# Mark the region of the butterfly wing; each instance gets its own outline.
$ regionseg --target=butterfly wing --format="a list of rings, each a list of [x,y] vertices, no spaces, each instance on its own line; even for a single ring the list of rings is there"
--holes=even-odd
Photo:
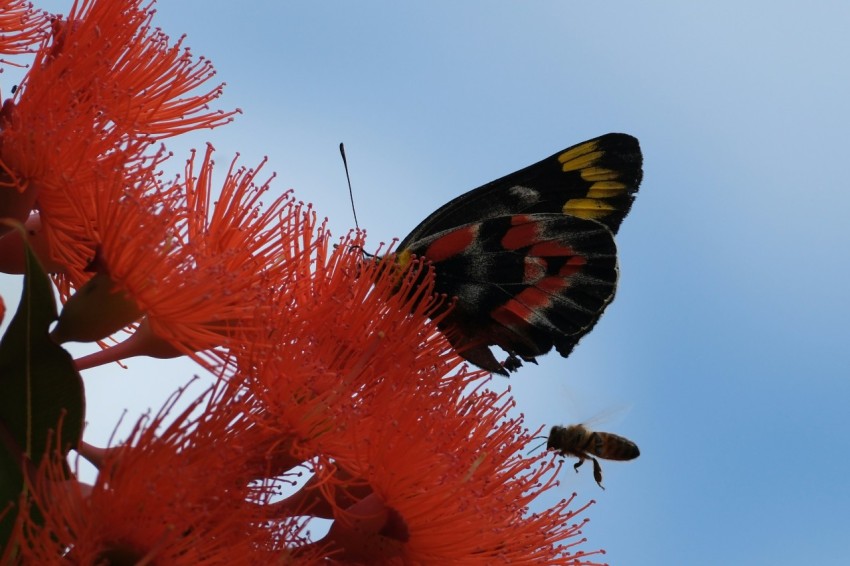
[[[399,244],[398,251],[403,250],[418,240],[440,232],[492,217],[536,213],[559,213],[599,221],[615,234],[630,209],[642,177],[642,158],[638,140],[628,134],[610,133],[568,148],[532,165],[479,187],[452,200],[427,217]]]
[[[435,292],[456,298],[456,305],[440,323],[441,328],[461,356],[482,368],[501,374],[508,373],[489,350],[489,345],[499,345],[512,356],[507,369],[516,369],[520,359],[530,361],[554,348],[564,356],[568,355],[580,338],[590,330],[613,297],[617,278],[616,248],[610,231],[598,222],[557,214],[532,214],[496,217],[443,232],[417,242],[411,249],[414,255],[429,258],[435,271]],[[458,246],[463,233],[469,242]]]
[[[435,272],[435,291],[456,299],[454,307],[439,325],[462,357],[484,369],[503,374],[516,369],[523,360],[530,361],[554,348],[566,357],[581,337],[591,329],[616,292],[617,266],[614,235],[631,206],[642,175],[640,150],[636,138],[623,134],[609,134],[566,149],[542,161],[462,195],[431,214],[398,245],[395,262],[404,269],[415,256],[428,258]],[[500,365],[488,347],[497,344],[510,354],[507,363]]]

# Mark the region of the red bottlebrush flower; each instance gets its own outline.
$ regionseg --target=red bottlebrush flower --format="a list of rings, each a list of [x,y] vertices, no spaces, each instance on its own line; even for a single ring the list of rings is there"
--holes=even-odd
[[[268,191],[270,180],[255,185],[262,166],[255,169],[238,168],[233,160],[216,201],[212,203],[213,152],[211,145],[198,165],[193,155],[186,166],[186,180],[173,183],[167,189],[142,192],[142,196],[129,198],[138,191],[113,183],[95,192],[101,196],[96,206],[98,264],[109,291],[120,291],[146,317],[138,331],[127,342],[79,360],[81,368],[142,354],[160,357],[191,355],[210,368],[217,367],[227,355],[210,352],[215,349],[262,349],[268,339],[255,339],[272,313],[276,282],[284,278],[290,267],[286,248],[313,228],[314,216],[295,203],[288,192],[261,211],[258,200]],[[117,316],[105,330],[88,336],[82,331],[101,328],[76,314],[79,309],[107,319],[105,313],[91,306],[92,291],[85,287],[67,302],[55,334],[60,339],[100,339],[128,322]],[[75,320],[83,320],[83,330],[70,326]],[[151,170],[143,170],[144,175],[153,178]],[[84,306],[77,310],[77,295]]]
[[[182,45],[183,38],[169,46],[169,38],[160,30],[152,27],[150,23],[154,13],[153,3],[142,0],[125,0],[121,2],[106,0],[77,0],[68,15],[65,23],[58,26],[54,49],[42,53],[53,67],[60,60],[67,60],[69,79],[75,92],[93,95],[96,90],[107,89],[105,96],[116,105],[105,105],[106,119],[114,122],[117,129],[129,133],[139,133],[151,139],[161,139],[201,128],[212,128],[229,122],[236,112],[209,111],[209,104],[222,94],[222,85],[218,85],[203,94],[190,94],[214,76],[215,72],[210,62],[203,58],[194,60],[190,50]],[[100,84],[91,85],[90,80]]]
[[[178,397],[173,398],[154,418],[138,422],[124,445],[100,452],[99,475],[93,487],[66,479],[63,459],[45,458],[46,465],[29,481],[31,498],[18,519],[16,535],[7,546],[7,560],[16,555],[21,564],[72,564],[89,565],[108,563],[190,565],[272,564],[286,552],[278,540],[289,531],[288,540],[299,530],[294,521],[276,528],[261,528],[268,515],[264,503],[271,494],[270,485],[250,485],[244,481],[243,458],[238,441],[251,424],[240,418],[241,406],[224,395],[225,389],[220,387],[191,404],[168,425],[164,421]],[[198,417],[190,416],[203,404],[206,410]],[[235,446],[221,442],[230,439]]]
[[[167,304],[161,304],[148,316],[151,332],[185,354],[221,346],[238,347],[239,335],[255,331],[271,314],[274,294],[273,285],[289,267],[285,257],[285,248],[302,231],[314,228],[310,213],[304,215],[288,191],[265,207],[261,207],[260,199],[268,193],[273,175],[261,183],[257,181],[265,161],[255,169],[237,167],[236,157],[231,162],[220,190],[213,186],[213,147],[209,145],[199,165],[194,154],[187,164],[182,192],[187,201],[185,233],[186,246],[191,250],[194,268],[191,281],[183,282],[169,298]],[[251,347],[258,347],[266,341],[253,341]]]
[[[132,323],[157,304],[157,298],[186,270],[191,260],[185,247],[175,244],[175,238],[179,238],[185,207],[181,192],[171,189],[163,189],[156,181],[155,162],[131,171],[115,168],[110,175],[92,181],[86,192],[96,197],[89,218],[83,210],[88,204],[81,204],[74,213],[62,215],[63,220],[77,219],[79,226],[68,225],[66,229],[54,222],[53,227],[62,236],[79,234],[76,244],[56,247],[67,254],[63,258],[67,271],[68,286],[60,285],[60,289],[79,288],[63,308],[55,333],[56,340],[94,341],[102,339]],[[96,250],[94,259],[85,256]],[[58,236],[51,243],[61,242]]]
[[[214,197],[212,145],[197,162],[193,152],[183,179],[163,183],[158,169],[168,155],[150,150],[153,142],[191,130],[224,124],[234,115],[207,110],[221,87],[191,95],[214,75],[211,66],[151,27],[152,7],[141,0],[77,0],[66,20],[54,20],[19,91],[0,108],[0,216],[28,221],[28,234],[0,240],[0,254],[28,237],[50,261],[62,296],[69,297],[52,335],[59,340],[98,340],[135,323],[135,333],[123,343],[78,361],[78,369],[135,355],[190,355],[216,373],[216,385],[168,424],[176,396],[154,418],[138,422],[124,445],[101,450],[83,444],[76,450],[93,461],[100,472],[93,486],[78,483],[60,454],[24,468],[25,490],[19,505],[0,508],[0,517],[15,517],[15,532],[0,556],[0,562],[35,564],[263,564],[272,562],[402,564],[593,564],[595,552],[583,552],[579,516],[591,503],[575,508],[575,494],[542,513],[529,512],[534,499],[557,485],[554,456],[522,456],[530,437],[520,418],[509,418],[512,398],[486,391],[484,371],[468,371],[430,317],[447,297],[435,297],[428,264],[413,262],[403,271],[396,262],[364,258],[362,236],[345,238],[333,250],[324,226],[316,230],[314,212],[286,194],[264,209],[259,204],[271,181],[257,181],[265,161],[253,170],[231,163],[219,195]],[[27,20],[23,3],[0,0],[0,25],[17,29],[0,48],[19,54],[44,28],[44,21]],[[276,487],[306,469],[314,476],[292,495],[278,502]],[[304,529],[312,516],[333,520],[326,537],[312,541]]]
[[[580,537],[583,522],[575,520],[590,504],[573,509],[575,495],[540,514],[529,514],[531,501],[558,484],[553,480],[561,466],[553,466],[549,456],[525,458],[520,454],[531,437],[521,427],[521,419],[508,419],[505,414],[513,402],[486,391],[463,394],[461,388],[447,384],[436,393],[426,383],[414,388],[382,386],[384,399],[375,398],[375,409],[368,414],[360,413],[361,422],[332,440],[340,444],[328,446],[325,453],[333,460],[333,466],[318,466],[322,496],[335,507],[335,522],[323,543],[343,556],[358,560],[368,556],[407,563],[595,564],[591,557],[597,553],[576,549],[586,541]],[[338,480],[336,468],[371,488],[372,494],[353,504],[343,497],[352,479]],[[382,413],[377,409],[390,403],[398,404],[402,409]]]
[[[573,497],[542,514],[528,515],[530,501],[555,485],[556,467],[541,456],[529,459],[519,455],[531,437],[521,429],[521,421],[505,418],[511,401],[481,390],[464,393],[485,375],[482,371],[451,373],[460,360],[425,314],[433,308],[430,279],[414,269],[399,282],[399,275],[376,260],[364,261],[359,252],[361,240],[345,240],[331,252],[326,235],[320,230],[314,246],[302,241],[302,247],[316,252],[302,254],[302,263],[280,287],[278,299],[280,314],[266,331],[278,347],[262,360],[242,361],[248,385],[261,406],[250,414],[269,435],[252,463],[257,477],[276,475],[303,464],[316,474],[301,490],[276,506],[281,516],[302,515],[334,519],[329,535],[316,543],[331,559],[347,563],[527,563],[594,564],[591,552],[574,551],[582,523],[574,524],[574,517],[587,506],[572,511]]]
[[[0,118],[0,215],[25,220],[33,206],[41,211],[48,237],[52,237],[51,224],[69,209],[90,204],[94,198],[83,191],[116,168],[134,167],[153,141],[200,128],[214,127],[229,122],[235,112],[209,111],[209,103],[221,94],[221,85],[201,94],[191,95],[215,74],[208,60],[196,60],[180,43],[169,45],[167,36],[149,26],[153,11],[140,0],[116,2],[109,0],[78,0],[65,21],[54,20],[51,41],[43,41],[32,66],[12,101],[5,101]],[[83,219],[92,215],[91,209],[83,209]],[[54,249],[62,244],[50,241]],[[63,250],[52,250],[60,257]]]
[[[45,12],[34,10],[31,3],[25,0],[0,0],[0,55],[14,55],[32,52],[34,44],[41,42],[47,32],[49,20]]]

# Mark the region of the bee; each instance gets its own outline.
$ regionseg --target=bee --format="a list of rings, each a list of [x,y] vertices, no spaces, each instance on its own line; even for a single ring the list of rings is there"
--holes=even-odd
[[[590,431],[585,425],[578,424],[567,426],[553,426],[547,440],[547,450],[556,450],[561,456],[573,456],[580,459],[574,466],[576,473],[586,459],[592,460],[594,479],[603,490],[602,481],[602,472],[600,464],[594,456],[607,460],[626,461],[637,458],[640,453],[636,444],[627,438],[611,433]]]

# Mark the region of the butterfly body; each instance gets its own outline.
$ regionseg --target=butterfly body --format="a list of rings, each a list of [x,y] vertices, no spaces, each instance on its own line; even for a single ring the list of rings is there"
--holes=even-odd
[[[425,219],[400,243],[394,256],[396,264],[405,269],[415,256],[427,259],[435,273],[434,292],[454,299],[453,306],[438,324],[461,356],[479,367],[504,375],[554,348],[564,357],[593,326],[615,293],[618,274],[614,235],[630,207],[642,176],[640,150],[636,138],[623,134],[608,134],[562,151],[542,161],[455,198]],[[496,344],[510,354],[505,364],[499,363],[489,348]]]

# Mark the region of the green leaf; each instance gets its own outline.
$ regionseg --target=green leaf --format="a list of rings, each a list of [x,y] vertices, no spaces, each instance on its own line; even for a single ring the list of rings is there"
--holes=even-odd
[[[52,286],[31,250],[26,248],[27,269],[21,300],[17,311],[0,343],[0,516],[10,503],[16,507],[20,496],[24,489],[23,469],[36,470],[48,449],[57,446],[56,435],[61,418],[61,446],[64,454],[71,448],[76,447],[81,439],[84,421],[84,393],[82,380],[74,365],[72,357],[49,337],[49,326],[58,317]],[[16,508],[0,518],[0,548],[4,547],[11,533],[17,512]]]

